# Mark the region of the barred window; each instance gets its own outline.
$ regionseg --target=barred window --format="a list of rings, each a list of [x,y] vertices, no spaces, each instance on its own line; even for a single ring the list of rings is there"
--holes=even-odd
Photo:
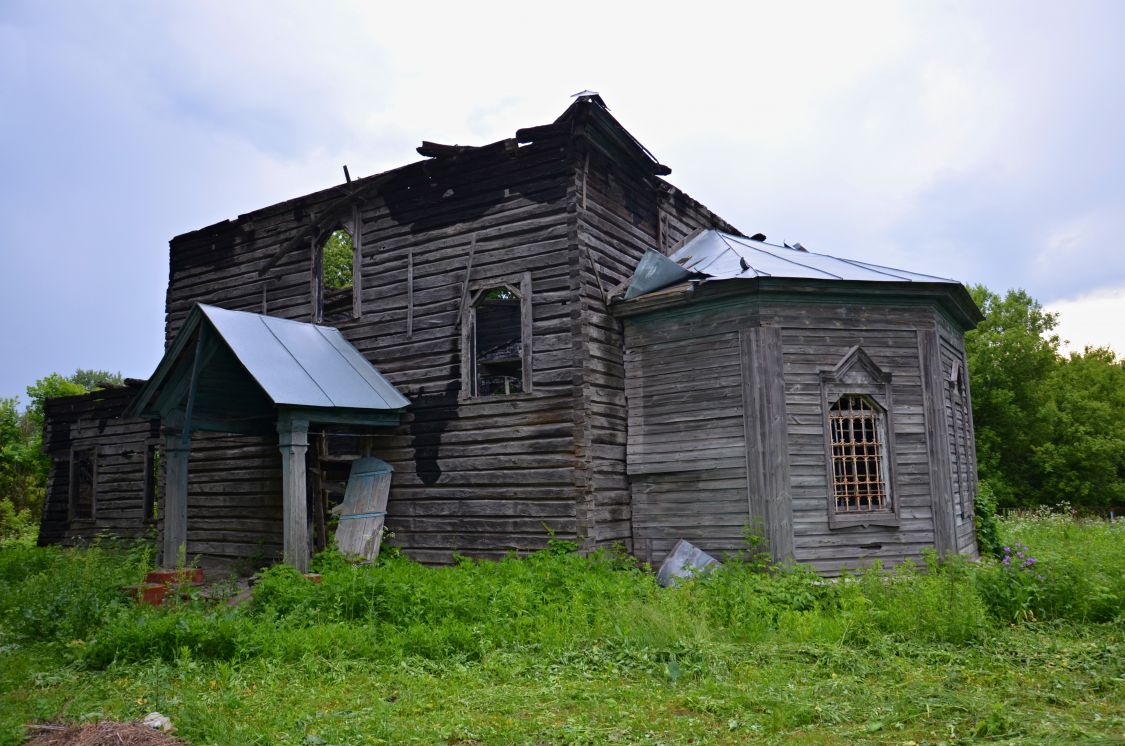
[[[868,399],[860,395],[843,395],[829,408],[828,419],[830,426],[832,482],[836,514],[851,514],[890,510],[885,467],[886,439],[881,410]]]

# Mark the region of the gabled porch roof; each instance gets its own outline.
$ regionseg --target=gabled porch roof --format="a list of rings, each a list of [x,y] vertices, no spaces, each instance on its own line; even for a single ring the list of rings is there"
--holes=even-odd
[[[279,414],[315,422],[336,422],[365,425],[397,425],[400,414],[411,403],[335,328],[199,304],[195,306],[154,373],[130,407],[130,414],[149,419],[164,419],[177,410],[190,416],[190,429],[248,433],[274,432]]]

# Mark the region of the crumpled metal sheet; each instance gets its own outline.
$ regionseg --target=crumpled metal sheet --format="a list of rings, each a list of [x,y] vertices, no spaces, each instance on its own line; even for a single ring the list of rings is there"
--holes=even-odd
[[[853,281],[953,283],[957,281],[814,252],[788,245],[780,246],[711,229],[699,233],[668,257],[648,249],[634,273],[624,297],[627,300],[664,288],[691,277],[707,280],[749,279],[760,277]]]
[[[720,562],[685,540],[680,539],[675,545],[662,564],[657,574],[657,583],[663,587],[667,587],[675,583],[678,579],[689,578],[699,573],[708,572],[721,565]]]

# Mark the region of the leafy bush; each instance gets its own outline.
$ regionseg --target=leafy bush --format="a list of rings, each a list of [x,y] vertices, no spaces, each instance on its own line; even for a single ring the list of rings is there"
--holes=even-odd
[[[83,661],[94,667],[103,668],[116,661],[167,660],[227,660],[260,653],[261,649],[255,644],[259,638],[250,620],[234,611],[205,611],[191,607],[163,609],[133,607],[109,616],[101,628],[81,648],[80,655]]]
[[[926,571],[922,572],[912,563],[908,562],[892,571],[885,571],[878,565],[858,576],[858,580],[851,592],[862,596],[865,605],[852,598],[845,604],[848,609],[866,608],[867,615],[856,619],[856,636],[862,631],[869,634],[872,630],[904,640],[961,644],[982,639],[989,630],[986,607],[979,596],[973,592],[971,567],[961,557],[955,556],[939,563],[932,551],[926,558]]]
[[[1121,618],[1125,611],[1125,575],[1121,570],[1125,565],[1125,531],[1120,524],[1111,525],[1103,520],[1074,518],[1065,504],[1058,512],[1045,508],[1013,517],[1004,524],[1010,543],[1002,548],[1002,560],[981,568],[976,577],[978,590],[996,617],[1004,621],[1061,619],[1084,622],[1106,622]]]
[[[1120,526],[1074,520],[1067,514],[1042,512],[998,521],[1002,559],[971,563],[957,556],[940,562],[931,554],[923,566],[877,567],[833,581],[800,567],[768,567],[760,561],[730,561],[714,571],[663,590],[628,558],[604,554],[581,558],[562,542],[527,557],[432,568],[389,554],[373,565],[356,566],[331,551],[313,559],[323,581],[314,584],[287,565],[265,570],[247,608],[208,608],[201,600],[157,610],[138,606],[121,594],[120,587],[138,581],[148,562],[147,550],[96,546],[86,551],[13,545],[0,547],[0,622],[9,634],[50,644],[96,668],[118,661],[242,660],[256,657],[296,663],[312,657],[343,660],[427,661],[434,665],[465,665],[499,656],[521,656],[537,665],[649,670],[671,680],[728,665],[730,646],[785,645],[856,646],[973,644],[995,634],[998,623],[1062,620],[1085,624],[1120,620],[1125,603],[1124,552]]]
[[[25,639],[56,642],[82,641],[129,601],[121,590],[124,586],[139,582],[149,566],[150,554],[142,545],[124,547],[95,545],[84,550],[53,547],[41,548],[17,544],[0,547],[0,621],[8,632]]]
[[[975,514],[974,518],[978,547],[982,555],[987,555],[999,559],[1002,555],[1002,549],[1003,543],[1000,536],[1000,526],[998,514],[998,502],[991,484],[986,480],[980,483],[975,503]]]

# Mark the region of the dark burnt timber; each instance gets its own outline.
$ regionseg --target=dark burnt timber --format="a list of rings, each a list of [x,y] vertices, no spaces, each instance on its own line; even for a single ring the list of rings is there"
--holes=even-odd
[[[476,147],[422,141],[420,161],[257,210],[171,239],[165,346],[172,343],[198,304],[333,327],[411,403],[398,426],[330,424],[309,426],[305,456],[307,533],[312,550],[324,547],[331,533],[330,509],[341,500],[351,461],[371,455],[394,467],[386,520],[392,543],[420,562],[449,563],[455,554],[486,558],[544,548],[551,535],[576,541],[584,552],[616,544],[654,563],[681,537],[716,555],[741,548],[746,529],[763,529],[774,556],[811,562],[825,573],[879,558],[895,561],[931,546],[970,554],[974,463],[966,379],[949,377],[963,362],[962,333],[971,314],[950,318],[937,295],[888,301],[857,286],[817,294],[794,286],[766,297],[744,287],[673,288],[619,301],[647,249],[666,256],[711,228],[735,238],[744,234],[662,178],[671,172],[613,118],[599,95],[582,93],[553,123],[517,130],[514,137]],[[186,494],[186,555],[210,563],[258,565],[281,558],[284,530],[302,506],[283,499],[278,433],[248,431],[199,433],[190,440]],[[48,410],[54,466],[43,541],[78,541],[95,531],[163,530],[164,503],[146,513],[144,460],[122,464],[101,458],[166,442],[146,421],[109,417],[93,453],[81,445],[96,432],[106,404],[83,400]],[[881,422],[895,428],[898,527],[830,526],[820,371],[834,366],[855,345],[894,380],[889,391],[863,395],[894,406]],[[354,244],[350,286],[325,286],[322,247],[335,230],[347,230]],[[287,475],[298,451],[288,440]],[[773,288],[765,277],[754,288]]]

